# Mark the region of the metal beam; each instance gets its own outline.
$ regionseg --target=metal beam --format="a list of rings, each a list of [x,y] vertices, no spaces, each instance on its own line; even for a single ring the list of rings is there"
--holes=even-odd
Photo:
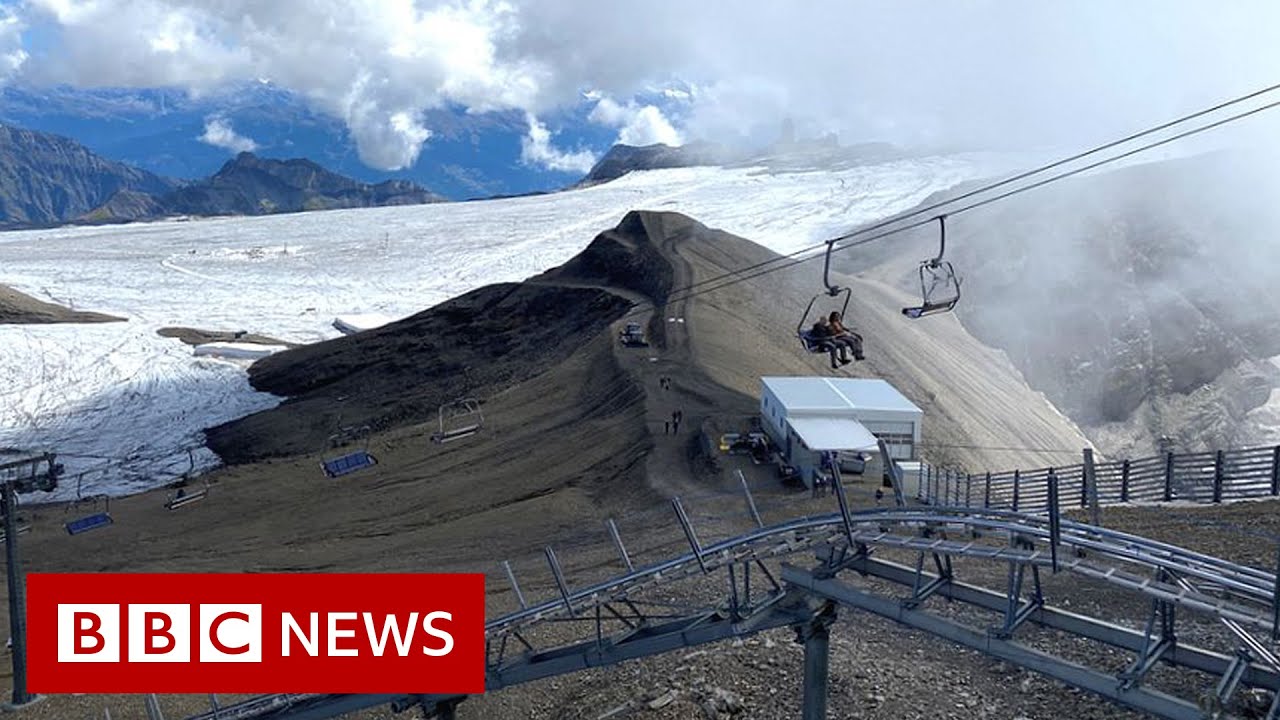
[[[735,472],[741,484],[747,503],[750,514],[758,527],[761,528],[765,527],[764,523],[759,513],[745,476],[739,468]]]
[[[0,488],[3,504],[9,609],[10,633],[12,640],[12,706],[24,706],[33,700],[27,690],[26,655],[26,635],[25,578],[20,559],[18,535],[16,491],[13,483],[4,483]]]
[[[700,568],[704,574],[708,571],[703,555],[702,548],[691,522],[680,501],[679,497],[672,497],[671,503],[694,556]]]
[[[605,523],[611,538],[624,564],[629,572],[634,572],[635,568],[623,542],[615,522],[613,518],[608,518]]]
[[[1141,652],[1145,646],[1145,637],[1143,632],[1047,606],[1041,606],[1028,616],[1028,621],[1044,627],[1061,631],[1132,652]],[[1163,655],[1164,662],[1208,673],[1221,677],[1227,670],[1234,657],[1178,642],[1174,647]],[[995,613],[1004,613],[1007,608],[1007,598],[1005,594],[953,580],[940,589],[935,594],[953,600],[967,603]],[[849,570],[909,586],[913,582],[914,570],[908,566],[868,557],[852,559],[848,566]],[[1251,686],[1280,691],[1280,675],[1258,664],[1252,664],[1245,675],[1245,682]],[[791,568],[784,564],[784,579]]]
[[[629,632],[622,639],[598,644],[594,638],[549,652],[529,655],[489,671],[486,680],[486,692],[557,675],[610,665],[629,660],[789,625],[807,622],[814,617],[814,611],[798,601],[768,605],[745,621],[737,622],[726,616],[692,616],[658,625],[652,625]]]
[[[340,695],[324,695],[260,715],[254,715],[255,720],[274,720],[286,718],[290,720],[323,720],[366,709],[408,700],[411,696],[399,694],[377,694],[373,695],[359,694],[344,694]],[[447,696],[440,696],[440,700],[444,700]]]
[[[828,695],[829,634],[830,620],[826,617],[818,617],[811,622],[797,628],[798,640],[804,647],[803,666],[803,697],[802,720],[825,720]]]
[[[1121,690],[1115,677],[1056,657],[1013,641],[1000,639],[962,624],[921,611],[905,608],[897,601],[873,595],[834,579],[819,579],[805,569],[783,565],[783,578],[785,582],[825,598],[890,619],[912,628],[922,630],[1005,661],[1040,673],[1134,709],[1174,720],[1201,720],[1202,714],[1196,705],[1163,693],[1144,688]]]
[[[519,605],[521,609],[527,609],[528,605],[515,576],[509,561],[504,560],[502,564],[508,579],[516,595]]]
[[[555,582],[561,594],[566,610],[571,616],[575,614],[571,598],[571,594],[569,590],[556,554],[551,546],[546,546],[544,549],[545,556],[552,571]]]

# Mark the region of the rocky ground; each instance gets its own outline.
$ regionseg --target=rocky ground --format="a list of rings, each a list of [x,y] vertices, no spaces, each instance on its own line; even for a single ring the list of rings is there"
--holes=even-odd
[[[39,300],[0,284],[0,324],[86,323],[115,322],[124,322],[123,318],[92,312],[80,311]]]

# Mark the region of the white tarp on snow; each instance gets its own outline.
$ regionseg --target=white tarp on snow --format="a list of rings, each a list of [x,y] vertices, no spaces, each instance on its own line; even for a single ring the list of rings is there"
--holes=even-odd
[[[240,359],[258,359],[289,349],[285,346],[279,345],[267,345],[252,343],[212,342],[195,346],[194,354],[198,356],[207,356]]]
[[[814,451],[827,451],[846,450],[850,451],[873,450],[878,449],[878,442],[875,436],[856,420],[844,418],[800,417],[788,419],[788,423],[808,448]]]

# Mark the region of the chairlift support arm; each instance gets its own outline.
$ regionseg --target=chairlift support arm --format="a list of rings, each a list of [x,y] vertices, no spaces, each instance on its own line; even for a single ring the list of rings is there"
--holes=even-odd
[[[947,216],[944,213],[936,217],[939,223],[940,233],[940,243],[938,255],[929,262],[932,267],[937,267],[942,261],[945,255],[946,239],[946,225],[945,221]]]
[[[835,243],[835,240],[829,240],[827,244],[824,261],[824,267],[823,282],[827,289],[828,295],[835,297],[843,291],[847,291],[847,288],[842,288],[832,283],[830,279],[830,273],[831,259]]]

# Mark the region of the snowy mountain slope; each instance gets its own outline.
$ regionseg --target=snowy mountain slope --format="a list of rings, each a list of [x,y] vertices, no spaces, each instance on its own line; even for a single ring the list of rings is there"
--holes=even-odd
[[[0,369],[18,381],[0,392],[0,446],[51,448],[64,454],[71,474],[105,461],[71,454],[112,459],[134,456],[126,471],[96,475],[91,491],[121,493],[166,483],[187,467],[186,451],[204,428],[271,405],[278,399],[251,391],[239,366],[192,356],[189,346],[156,335],[157,328],[176,325],[215,330],[248,330],[299,343],[337,336],[331,324],[336,315],[373,312],[400,318],[483,284],[520,280],[566,261],[631,209],[675,210],[785,253],[856,225],[909,209],[928,195],[968,179],[1003,172],[1018,163],[1016,158],[972,155],[927,158],[828,172],[777,174],[755,169],[691,168],[634,173],[615,182],[573,192],[481,202],[310,213],[306,214],[16,232],[0,236],[0,281],[37,297],[126,317],[131,321],[104,327],[0,326]],[[213,458],[201,451],[196,464],[207,465]]]

